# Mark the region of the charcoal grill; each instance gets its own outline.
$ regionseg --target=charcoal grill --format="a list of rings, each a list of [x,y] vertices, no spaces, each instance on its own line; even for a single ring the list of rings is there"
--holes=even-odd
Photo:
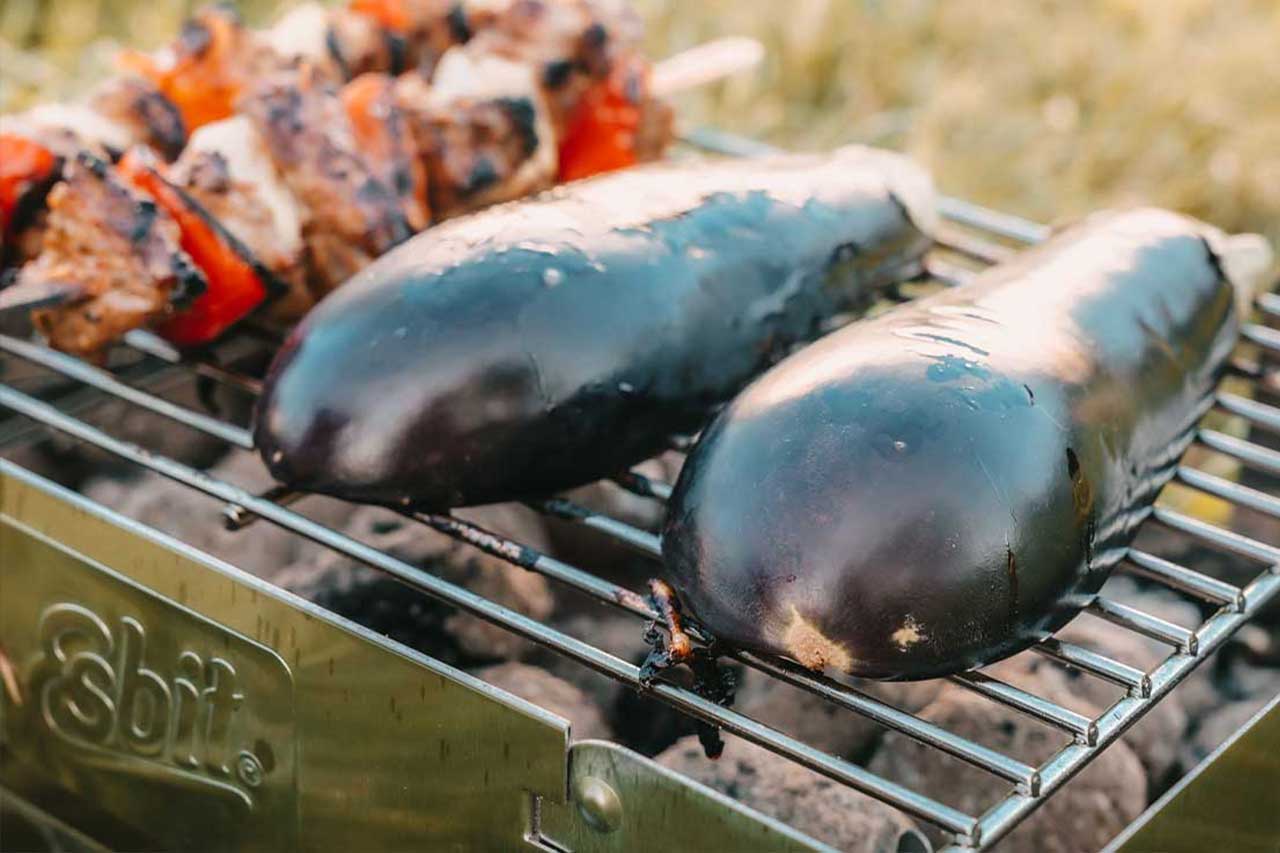
[[[612,744],[569,741],[564,721],[415,651],[407,649],[0,459],[0,532],[4,537],[0,640],[19,669],[44,631],[46,665],[67,637],[106,631],[111,649],[146,638],[148,656],[123,676],[169,678],[154,662],[167,654],[196,665],[185,682],[174,673],[165,702],[191,696],[209,752],[221,686],[208,680],[215,662],[237,667],[234,684],[261,734],[254,748],[214,759],[147,742],[148,712],[134,709],[132,754],[124,756],[52,733],[55,722],[30,719],[38,697],[1,705],[5,749],[19,758],[0,771],[4,786],[39,803],[58,791],[87,799],[102,831],[190,841],[194,831],[229,833],[197,819],[205,796],[211,816],[248,805],[236,835],[194,836],[244,848],[313,847],[342,839],[360,846],[479,849],[600,850],[647,850],[662,827],[677,826],[687,844],[708,849],[825,850],[819,843]],[[1029,765],[785,660],[736,651],[731,659],[1007,781],[1008,795],[983,814],[967,814],[664,680],[646,688],[652,697],[943,829],[955,850],[992,847],[1148,712],[1280,591],[1280,549],[1161,504],[1144,520],[1251,567],[1254,580],[1240,587],[1134,547],[1119,568],[1217,608],[1199,626],[1184,627],[1101,596],[1088,607],[1093,614],[1169,648],[1162,662],[1146,670],[1061,639],[1047,639],[1029,652],[1119,686],[1125,693],[1095,718],[977,671],[949,681],[1060,731],[1062,747],[1043,764]],[[148,333],[134,332],[124,342],[138,357],[127,371],[107,371],[27,341],[0,335],[0,407],[14,416],[0,423],[0,450],[52,430],[223,502],[226,526],[248,536],[265,523],[309,539],[632,688],[641,689],[638,666],[356,540],[291,508],[298,495],[279,488],[255,494],[89,424],[81,415],[112,397],[242,450],[253,448],[246,426],[169,400],[160,388],[196,379],[255,394],[260,379],[229,369],[210,354],[186,357]],[[927,261],[928,287],[961,283],[976,270],[1046,236],[1044,226],[947,198],[942,242]],[[418,514],[413,520],[636,617],[636,631],[656,615],[645,596],[453,515]],[[1207,406],[1267,431],[1280,431],[1280,410],[1248,396],[1265,378],[1259,358],[1240,356],[1229,371],[1242,392],[1221,389]],[[557,497],[531,504],[537,511],[593,529],[655,562],[661,553],[656,535]],[[1227,503],[1280,519],[1280,499],[1183,463],[1174,480]],[[1253,470],[1280,475],[1280,452],[1205,426],[1187,441]],[[705,131],[689,136],[691,144],[735,155],[764,150],[754,142]],[[1261,324],[1244,328],[1242,352],[1280,353],[1280,334]],[[632,472],[614,482],[645,499],[666,500],[672,486]],[[261,350],[267,337],[248,329],[220,347]],[[51,376],[75,389],[48,399],[36,387]],[[1264,294],[1257,308],[1280,318],[1280,299]],[[139,793],[172,791],[177,800],[153,800]],[[36,687],[61,690],[55,673]]]

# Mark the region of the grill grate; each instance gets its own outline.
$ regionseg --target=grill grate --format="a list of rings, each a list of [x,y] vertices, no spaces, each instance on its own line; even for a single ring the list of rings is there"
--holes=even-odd
[[[738,663],[814,695],[1012,783],[1008,795],[982,815],[966,814],[671,683],[658,681],[647,692],[665,703],[941,827],[953,835],[956,849],[987,848],[999,840],[1182,681],[1280,590],[1280,549],[1162,506],[1151,510],[1143,524],[1160,526],[1258,568],[1253,581],[1241,588],[1137,548],[1127,549],[1117,570],[1140,576],[1219,608],[1194,630],[1100,596],[1088,608],[1092,614],[1169,647],[1168,657],[1147,671],[1054,637],[1033,648],[1046,658],[1122,687],[1126,694],[1094,718],[977,671],[953,677],[950,682],[1053,727],[1066,735],[1060,751],[1034,767],[869,696],[846,683],[810,672],[788,661],[739,651],[728,655]],[[147,332],[133,332],[124,345],[162,369],[151,374],[105,370],[33,343],[0,335],[0,351],[12,366],[21,361],[72,380],[78,390],[51,403],[21,389],[18,382],[0,383],[0,406],[25,418],[22,428],[0,428],[0,444],[50,428],[224,502],[226,527],[243,531],[264,520],[397,578],[401,582],[634,688],[641,686],[638,666],[378,550],[289,508],[301,494],[279,487],[257,495],[88,424],[77,416],[95,402],[114,397],[241,449],[252,449],[252,435],[243,427],[160,397],[157,376],[167,380],[196,378],[256,395],[261,381],[218,364],[212,357],[186,357]],[[1039,241],[1048,232],[1041,226],[948,198],[942,210],[949,224],[942,245],[927,264],[933,283],[947,285],[962,282],[981,266],[1007,257],[1017,245]],[[497,533],[449,515],[415,513],[406,515],[431,528],[644,620],[656,616],[646,597]],[[536,511],[591,528],[653,561],[661,555],[659,537],[559,497],[528,504]],[[1186,487],[1280,519],[1280,499],[1183,464],[1174,478]],[[1280,452],[1204,427],[1194,435],[1194,444],[1263,472],[1280,473]],[[1223,390],[1207,406],[1267,430],[1280,431],[1280,409]],[[672,487],[632,471],[613,481],[638,496],[664,501]],[[694,144],[731,153],[754,153],[763,145],[707,132],[691,138]],[[1280,334],[1264,326],[1249,325],[1242,336],[1254,348],[1280,355]],[[1232,371],[1239,381],[1259,387],[1269,379],[1256,364],[1238,360]],[[251,330],[227,345],[262,349],[265,336]],[[1257,303],[1263,312],[1280,318],[1280,299],[1266,294]],[[690,437],[674,437],[673,449],[688,449]]]

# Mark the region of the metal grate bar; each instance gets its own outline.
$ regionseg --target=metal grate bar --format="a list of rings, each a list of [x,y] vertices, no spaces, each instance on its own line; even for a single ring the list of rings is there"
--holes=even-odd
[[[1280,476],[1280,452],[1215,430],[1201,429],[1197,435],[1198,442],[1204,447],[1232,457],[1256,469]]]
[[[0,335],[0,350],[68,377],[244,449],[253,449],[253,440],[248,431],[210,416],[183,407],[124,383],[108,372],[92,366],[71,356],[5,335]]]
[[[643,555],[657,559],[661,557],[661,542],[658,536],[641,530],[562,498],[555,498],[547,500],[527,502],[527,506],[535,510],[603,533]]]
[[[943,750],[982,769],[1015,782],[1033,787],[1037,784],[1033,768],[914,717],[852,688],[780,660],[772,660],[745,652],[734,652],[732,658],[792,685],[808,690],[844,708],[855,711],[902,733]],[[650,620],[658,615],[643,596],[581,570],[473,524],[453,517],[418,513],[411,516],[441,532],[461,539],[478,548],[527,569],[566,583],[604,603],[613,605]]]
[[[1225,412],[1238,416],[1253,424],[1275,432],[1280,432],[1280,409],[1233,393],[1221,392],[1215,396],[1215,404]]]
[[[872,698],[853,688],[818,678],[786,662],[774,662],[749,653],[743,653],[738,657],[755,668],[780,680],[806,689],[844,708],[851,710],[983,769],[1026,787],[1033,795],[1039,788],[1039,777],[1035,768],[979,744],[957,736],[947,730]]]
[[[241,506],[271,522],[379,570],[435,598],[575,660],[604,675],[648,692],[682,711],[789,758],[825,776],[869,794],[961,836],[975,837],[976,819],[953,808],[884,779],[842,759],[827,754],[676,685],[659,681],[647,686],[641,682],[638,667],[459,586],[435,576],[314,521],[180,463],[118,439],[66,415],[51,406],[5,386],[0,386],[0,404],[17,412],[225,502]]]
[[[170,364],[186,366],[199,375],[240,389],[255,396],[260,395],[262,390],[261,380],[245,376],[215,363],[209,359],[182,353],[166,341],[154,334],[142,329],[135,329],[125,334],[123,341],[129,348]]]
[[[1257,296],[1255,303],[1259,309],[1273,316],[1280,317],[1280,295],[1270,292],[1265,292]]]
[[[1244,324],[1240,331],[1241,339],[1252,343],[1273,354],[1280,353],[1280,331],[1264,325],[1256,324]],[[1265,294],[1264,296],[1274,298],[1274,294]]]
[[[1268,565],[1280,562],[1280,549],[1260,542],[1232,531],[1221,528],[1163,506],[1156,506],[1150,515],[1153,519],[1165,526],[1220,549],[1246,557]]]
[[[1176,477],[1179,482],[1208,494],[1227,501],[1237,506],[1245,507],[1280,519],[1280,499],[1257,490],[1187,466],[1181,466],[1177,469]]]
[[[224,527],[228,530],[234,532],[245,529],[261,519],[261,517],[242,506],[232,503],[225,506],[223,512]],[[290,506],[306,494],[281,485],[275,485],[256,495],[261,500],[265,500],[280,506]]]
[[[571,587],[603,603],[617,607],[650,620],[657,618],[657,614],[644,597],[632,591],[475,524],[453,516],[405,512],[406,516],[422,523],[434,530],[469,544],[483,551],[527,570],[536,572]]]
[[[1097,725],[1092,719],[976,670],[949,677],[951,681],[1071,734],[1090,746],[1097,741]]]
[[[986,264],[994,264],[1008,260],[1016,254],[1015,250],[954,227],[940,226],[935,236],[938,243],[943,247],[961,255]]]
[[[1131,548],[1127,553],[1125,560],[1120,566],[1129,572],[1163,583],[1172,588],[1188,593],[1211,603],[1223,604],[1236,610],[1244,609],[1244,598],[1242,590],[1236,586],[1208,576],[1146,552]]]
[[[1148,695],[1151,687],[1149,677],[1143,671],[1076,644],[1049,637],[1032,647],[1037,652],[1049,658],[1124,687],[1140,696]]]
[[[1189,654],[1195,654],[1198,646],[1197,636],[1193,631],[1119,602],[1098,596],[1089,607],[1089,612],[1120,626],[1167,644]]]
[[[928,275],[948,287],[957,287],[968,283],[977,275],[975,271],[943,259],[930,257],[926,262],[925,268]]]
[[[1246,606],[1242,612],[1221,612],[1210,619],[1200,631],[1200,649],[1196,655],[1174,654],[1152,670],[1150,694],[1145,697],[1125,696],[1098,718],[1098,745],[1092,748],[1079,743],[1066,746],[1041,767],[1042,794],[1039,799],[1017,792],[996,805],[979,819],[981,846],[989,847],[1001,839],[1046,798],[1063,785],[1086,765],[1093,755],[1113,742],[1151,707],[1177,685],[1205,658],[1210,655],[1255,613],[1280,593],[1280,574],[1265,574],[1246,588]],[[970,849],[975,845],[965,844],[948,847],[947,851]]]

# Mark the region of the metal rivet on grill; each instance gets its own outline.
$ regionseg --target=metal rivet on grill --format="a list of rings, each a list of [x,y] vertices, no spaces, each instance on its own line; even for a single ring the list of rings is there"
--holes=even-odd
[[[578,778],[574,787],[573,796],[578,805],[579,811],[588,824],[597,832],[608,833],[615,831],[621,825],[622,813],[622,806],[618,795],[610,785],[597,777],[586,776]]]

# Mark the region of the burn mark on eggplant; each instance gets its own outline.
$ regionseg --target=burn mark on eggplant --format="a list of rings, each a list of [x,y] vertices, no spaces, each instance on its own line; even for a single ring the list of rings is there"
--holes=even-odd
[[[1024,383],[1023,388],[1026,392],[1030,406],[1035,404],[1035,397],[1034,392],[1029,385]]]
[[[810,670],[820,671],[829,667],[848,672],[852,663],[852,656],[845,646],[829,638],[816,626],[802,615],[795,605],[791,605],[789,622],[784,630],[781,644],[794,659]],[[912,642],[919,638],[915,636]]]

